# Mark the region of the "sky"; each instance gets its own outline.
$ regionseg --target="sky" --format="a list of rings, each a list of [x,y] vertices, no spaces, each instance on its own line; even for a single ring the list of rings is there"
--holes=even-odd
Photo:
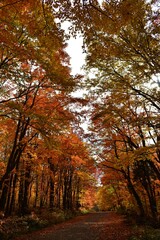
[[[82,49],[83,43],[83,38],[77,34],[76,38],[70,36],[70,38],[67,42],[68,46],[66,47],[66,51],[70,57],[70,60],[71,74],[75,75],[78,74],[82,74],[82,72],[83,72],[81,68],[82,68],[83,64],[85,64],[85,54],[84,54]],[[67,21],[66,21],[62,23],[62,29],[64,29],[68,35],[69,31],[70,30],[68,30],[71,24]]]
[[[70,57],[70,62],[72,71],[70,72],[74,75],[78,74],[82,74],[82,72],[83,72],[81,68],[82,68],[82,67],[85,62],[85,55],[82,50],[83,40],[83,38],[79,36],[77,36],[76,40],[75,38],[71,38],[68,42],[68,48],[67,46],[66,50]]]
[[[77,35],[77,37],[76,39],[72,37],[70,39],[67,43],[68,43],[68,48],[67,46],[66,50],[70,57],[71,58],[70,61],[72,71],[71,72],[73,75],[78,74],[82,74],[83,72],[81,68],[82,68],[83,64],[85,64],[85,54],[83,52],[82,48],[83,42],[83,38]],[[63,28],[66,30],[69,26],[70,24],[67,22],[66,21],[63,25]],[[98,0],[101,5],[103,1],[104,0]]]
[[[78,74],[84,74],[82,68],[85,63],[85,53],[83,53],[83,48],[82,50],[83,42],[83,38],[77,35],[77,37],[75,38],[71,37],[67,42],[68,45],[66,49],[66,52],[69,54],[70,58],[71,74],[75,75]],[[85,91],[81,90],[78,90],[72,93],[73,98],[74,97],[78,97],[79,98],[83,97],[83,94],[85,94]],[[84,122],[79,125],[83,128],[83,130],[86,132],[88,132],[88,125],[87,121]],[[64,29],[66,24],[66,29],[68,24],[66,23],[65,22]]]

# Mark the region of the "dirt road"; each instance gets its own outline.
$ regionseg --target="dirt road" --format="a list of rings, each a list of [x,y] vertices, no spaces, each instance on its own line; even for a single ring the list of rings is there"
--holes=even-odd
[[[97,212],[99,213],[94,213],[88,214],[84,216],[80,216],[73,219],[64,223],[40,230],[40,231],[29,234],[22,237],[16,238],[16,240],[44,240],[42,239],[49,240],[128,240],[131,234],[131,229],[124,220],[125,219],[121,216],[115,213],[111,212]]]

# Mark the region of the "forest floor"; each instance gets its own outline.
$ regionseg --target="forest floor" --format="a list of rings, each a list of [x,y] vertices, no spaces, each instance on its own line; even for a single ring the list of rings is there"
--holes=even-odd
[[[35,232],[29,233],[25,235],[15,238],[15,240],[44,240],[42,239],[49,240],[128,240],[133,234],[133,228],[129,225],[124,217],[120,215],[113,212],[97,212],[95,213],[91,213],[86,215],[75,217],[74,219],[66,221],[66,222],[51,226]]]

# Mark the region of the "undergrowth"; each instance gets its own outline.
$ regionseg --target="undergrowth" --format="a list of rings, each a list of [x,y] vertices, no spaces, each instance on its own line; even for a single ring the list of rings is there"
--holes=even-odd
[[[25,234],[32,231],[38,230],[51,225],[61,223],[74,217],[77,215],[80,215],[80,213],[67,210],[68,211],[64,211],[57,209],[53,211],[45,210],[38,213],[39,212],[32,212],[31,214],[19,217],[17,216],[13,216],[6,218],[4,218],[0,219],[0,240],[6,240],[13,239],[17,236],[23,234]]]
[[[133,236],[128,240],[160,240],[160,229],[148,228],[147,229],[143,229],[143,230],[140,234],[139,232],[139,236]]]

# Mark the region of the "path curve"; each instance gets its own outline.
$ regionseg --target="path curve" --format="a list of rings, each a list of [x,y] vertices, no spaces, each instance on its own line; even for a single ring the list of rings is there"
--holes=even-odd
[[[61,224],[55,225],[33,233],[17,238],[16,240],[47,240],[128,240],[132,233],[131,229],[127,224],[123,216],[121,216],[113,212],[99,212],[97,213],[91,213],[84,216],[80,216]]]

